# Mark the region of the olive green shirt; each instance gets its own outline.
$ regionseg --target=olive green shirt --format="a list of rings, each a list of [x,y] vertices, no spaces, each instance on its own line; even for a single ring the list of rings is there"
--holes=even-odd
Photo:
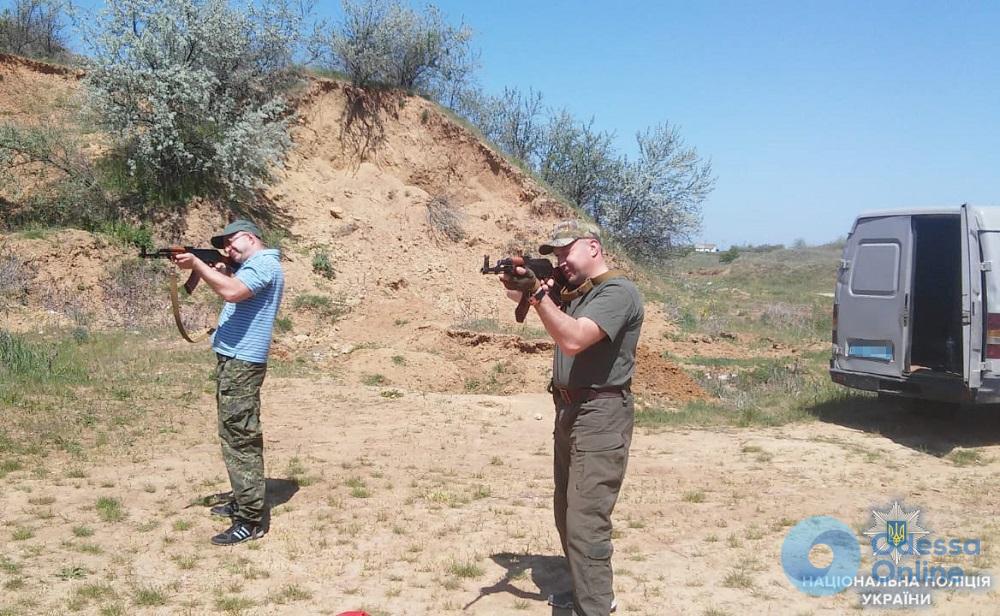
[[[634,373],[636,349],[644,316],[643,299],[635,285],[628,278],[618,277],[602,282],[585,295],[572,301],[564,312],[577,319],[585,317],[596,323],[607,336],[573,357],[565,355],[556,345],[553,366],[553,382],[558,387],[575,389],[590,388],[622,387],[629,384]]]

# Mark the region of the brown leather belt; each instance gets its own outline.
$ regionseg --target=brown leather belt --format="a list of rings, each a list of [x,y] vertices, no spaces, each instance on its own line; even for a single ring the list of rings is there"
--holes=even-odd
[[[624,397],[628,389],[621,387],[595,388],[583,388],[577,389],[561,388],[550,384],[550,390],[556,398],[560,399],[566,404],[577,404],[587,402],[595,399],[608,398]]]

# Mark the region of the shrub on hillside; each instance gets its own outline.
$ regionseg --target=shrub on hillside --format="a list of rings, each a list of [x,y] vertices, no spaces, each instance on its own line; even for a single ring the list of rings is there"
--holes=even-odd
[[[106,273],[99,282],[105,298],[104,306],[110,318],[123,327],[129,328],[162,320],[168,314],[163,289],[166,276],[162,268],[145,260],[133,259],[123,261]],[[192,311],[188,309],[185,316]]]
[[[0,220],[0,226],[15,228],[34,223],[49,226],[72,225],[91,228],[109,218],[109,203],[89,159],[82,153],[75,137],[68,132],[52,126],[24,126],[6,123],[0,125],[0,184],[3,196],[13,204]],[[18,168],[32,170],[32,166],[44,173],[31,173],[15,172]]]
[[[592,123],[579,122],[564,110],[549,116],[546,124],[541,94],[530,90],[525,94],[516,89],[507,88],[502,97],[491,97],[476,90],[467,91],[460,100],[457,110],[474,124],[484,136],[506,154],[517,159],[575,206],[591,217],[632,256],[645,259],[661,259],[675,254],[676,248],[689,242],[691,234],[699,228],[701,205],[714,186],[710,163],[702,159],[695,150],[685,145],[677,129],[665,123],[637,134],[639,155],[633,160],[614,151],[612,134],[595,130]]]
[[[475,58],[470,48],[471,30],[464,26],[454,27],[447,24],[438,8],[430,4],[421,14],[394,0],[370,0],[366,2],[342,0],[344,20],[335,27],[329,39],[330,61],[333,69],[342,71],[358,86],[382,85],[420,91],[444,101],[450,100],[470,76],[475,66]]]
[[[0,245],[0,308],[4,307],[8,302],[21,303],[26,299],[30,283],[33,279],[35,274],[34,268],[17,254]]]
[[[637,135],[639,154],[635,161],[622,156],[611,176],[608,189],[591,213],[597,223],[603,227],[633,256],[641,258],[659,258],[674,246],[689,241],[690,235],[699,228],[701,204],[715,185],[710,163],[701,159],[693,148],[686,147],[676,128],[665,123]]]
[[[314,272],[328,279],[336,279],[336,271],[330,259],[329,253],[325,250],[319,250],[313,254],[312,267]]]
[[[730,263],[736,260],[740,255],[740,250],[736,246],[732,246],[727,250],[719,253],[719,263]]]
[[[603,218],[600,208],[602,203],[601,198],[610,188],[611,180],[617,169],[617,159],[612,144],[613,134],[606,132],[600,132],[594,129],[593,120],[588,123],[579,122],[568,112],[564,110],[550,118],[541,144],[539,173],[546,182],[576,206],[589,212],[597,218]]]
[[[62,34],[65,13],[68,3],[58,0],[13,0],[12,5],[0,11],[0,53],[4,53],[57,61],[65,60],[69,54],[65,39]]]
[[[526,92],[508,86],[500,97],[489,96],[477,89],[467,89],[457,100],[456,111],[472,122],[485,138],[507,155],[536,170],[536,164],[540,153],[545,147],[546,136],[544,124],[544,110],[542,93],[530,89]]]
[[[108,0],[105,9],[85,25],[85,38],[91,49],[91,61],[86,80],[91,104],[102,126],[110,133],[138,187],[150,187],[158,194],[177,199],[185,194],[219,192],[234,196],[253,192],[271,179],[271,168],[282,160],[291,144],[288,132],[290,116],[283,93],[298,80],[292,60],[303,41],[301,34],[304,15],[293,10],[291,0],[235,5],[225,0]]]

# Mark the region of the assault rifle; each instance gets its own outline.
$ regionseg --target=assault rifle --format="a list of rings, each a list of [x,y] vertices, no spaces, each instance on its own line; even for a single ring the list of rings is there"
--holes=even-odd
[[[223,263],[232,268],[236,265],[228,256],[213,248],[199,248],[188,246],[172,246],[161,248],[149,253],[143,246],[139,257],[144,258],[157,258],[170,259],[179,254],[190,253],[209,265]],[[177,329],[183,338],[189,342],[194,343],[204,339],[214,332],[214,328],[198,335],[190,336],[185,327],[180,312],[180,302],[178,296],[176,272],[171,267],[170,278],[170,295],[172,312]],[[192,270],[187,281],[183,285],[186,292],[190,295],[199,282],[200,277],[196,271]]]
[[[516,267],[522,267],[534,273],[535,277],[541,281],[551,278],[555,280],[555,287],[551,289],[549,295],[559,304],[559,291],[565,283],[561,270],[557,269],[547,258],[532,258],[528,255],[508,257],[499,259],[494,266],[490,267],[490,260],[488,255],[484,255],[483,265],[481,269],[481,274],[505,274],[516,276]],[[527,294],[523,295],[515,310],[515,318],[518,323],[523,322],[530,307]]]
[[[212,265],[219,263],[224,263],[232,268],[233,264],[228,256],[213,248],[199,248],[188,246],[181,246],[177,245],[158,249],[153,252],[147,252],[145,247],[141,248],[140,258],[155,258],[170,259],[175,256],[184,253],[188,253],[192,254],[207,264]],[[185,291],[190,295],[193,291],[199,279],[193,270],[190,276],[184,285]]]

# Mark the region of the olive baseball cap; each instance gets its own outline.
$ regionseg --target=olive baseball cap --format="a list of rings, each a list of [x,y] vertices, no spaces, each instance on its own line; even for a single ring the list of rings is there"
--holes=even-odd
[[[212,246],[218,249],[224,248],[226,238],[239,232],[247,232],[252,234],[259,238],[262,238],[262,233],[258,226],[248,220],[241,219],[232,222],[227,225],[221,233],[211,238],[211,242]]]
[[[561,221],[554,226],[550,239],[539,247],[540,254],[546,255],[552,253],[555,248],[564,247],[579,239],[589,238],[601,241],[600,228],[595,224],[577,220],[570,219]]]

